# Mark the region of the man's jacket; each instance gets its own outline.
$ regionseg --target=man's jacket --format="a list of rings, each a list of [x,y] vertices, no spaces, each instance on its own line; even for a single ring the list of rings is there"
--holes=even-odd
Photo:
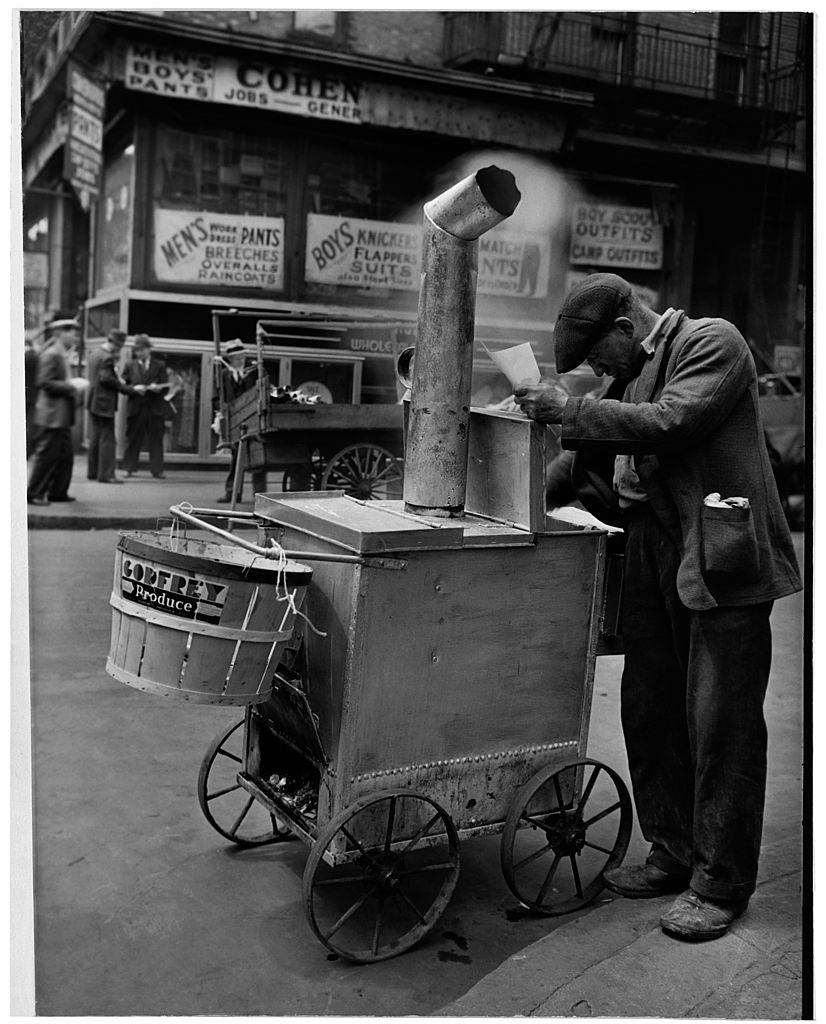
[[[691,610],[707,610],[720,605],[746,605],[776,599],[801,589],[801,581],[791,537],[778,495],[765,442],[758,402],[757,377],[752,356],[742,335],[728,321],[708,318],[693,320],[682,314],[631,383],[615,381],[601,399],[570,398],[563,413],[561,444],[566,449],[551,474],[551,488],[568,469],[577,494],[584,488],[611,495],[614,455],[630,454],[654,511],[681,551],[677,583],[680,600]],[[707,508],[703,499],[715,491],[723,497],[747,497],[750,509]]]
[[[166,366],[163,361],[152,356],[149,361],[148,367],[144,370],[137,359],[133,359],[126,364],[123,373],[124,382],[129,387],[138,384],[146,385],[167,383],[168,377]],[[127,419],[131,419],[137,416],[145,414],[163,417],[167,404],[164,397],[165,392],[147,392],[143,395],[131,393],[129,397],[127,408]]]
[[[70,382],[67,361],[63,352],[52,346],[41,350],[37,382],[38,392],[35,410],[35,421],[39,426],[49,429],[64,428],[73,426],[77,391]]]
[[[89,412],[101,418],[113,419],[117,411],[118,393],[133,394],[133,389],[121,383],[116,371],[114,354],[103,346],[90,354],[87,369],[87,375],[90,382],[86,405]]]

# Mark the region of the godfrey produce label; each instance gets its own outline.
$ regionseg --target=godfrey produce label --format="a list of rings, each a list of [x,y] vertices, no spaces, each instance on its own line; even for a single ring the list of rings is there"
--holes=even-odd
[[[363,288],[378,287],[396,290],[418,290],[420,286],[423,228],[419,225],[310,214],[307,220],[307,240],[305,258],[305,275],[308,282]],[[478,254],[478,291],[483,294],[528,298],[543,298],[547,296],[551,246],[546,238],[493,229],[480,239]]]
[[[153,266],[157,281],[184,284],[230,285],[235,287],[282,290],[284,275],[283,249],[284,241],[284,218],[224,214],[156,208],[154,214]]]
[[[123,599],[183,618],[217,624],[220,620],[229,587],[218,580],[192,576],[131,557],[123,557],[121,584]]]

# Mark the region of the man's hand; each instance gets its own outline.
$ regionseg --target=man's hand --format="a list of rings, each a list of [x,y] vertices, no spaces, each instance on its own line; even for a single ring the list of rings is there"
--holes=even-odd
[[[137,384],[133,386],[134,391],[139,395],[144,395],[147,390],[147,386],[143,384]]]
[[[528,417],[538,422],[545,423],[560,423],[562,419],[562,414],[569,397],[563,389],[555,385],[546,383],[522,385],[514,389],[514,400]]]

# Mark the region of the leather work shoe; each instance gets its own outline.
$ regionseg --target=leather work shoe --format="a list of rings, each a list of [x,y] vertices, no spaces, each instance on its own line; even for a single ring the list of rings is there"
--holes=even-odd
[[[676,938],[686,941],[704,941],[718,938],[725,934],[734,920],[743,914],[749,901],[723,902],[713,901],[701,896],[689,888],[677,898],[669,910],[661,917],[660,922],[663,931]]]
[[[603,876],[604,885],[610,891],[631,899],[653,898],[666,894],[680,892],[688,885],[689,873],[669,873],[648,862],[642,864],[623,866],[606,871]]]

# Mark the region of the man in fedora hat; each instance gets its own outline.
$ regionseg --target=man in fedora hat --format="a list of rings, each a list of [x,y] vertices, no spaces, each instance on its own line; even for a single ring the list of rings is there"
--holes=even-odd
[[[166,365],[163,361],[153,355],[151,342],[147,334],[137,334],[133,341],[133,358],[124,368],[123,377],[125,385],[131,389],[127,405],[126,433],[123,466],[128,476],[133,476],[137,471],[140,454],[145,444],[149,454],[149,465],[152,475],[157,478],[164,478],[164,462],[163,441],[165,426],[164,392],[169,383]]]
[[[219,385],[225,403],[229,402],[254,386],[256,378],[254,365],[246,366],[247,350],[241,338],[235,338],[226,343],[222,356],[216,357],[220,367]],[[233,494],[240,441],[230,445],[230,463],[225,482],[224,492],[216,501],[222,504],[232,504]],[[266,492],[266,470],[257,469],[252,472],[253,493]],[[243,476],[236,492],[236,501],[241,501],[243,494]],[[220,412],[216,411],[215,424],[220,424]]]
[[[126,340],[126,332],[116,328],[109,331],[105,342],[90,354],[87,366],[87,376],[90,383],[86,404],[89,415],[89,429],[87,463],[87,475],[89,480],[96,480],[100,483],[123,483],[115,475],[115,418],[119,394],[134,395],[139,393],[121,380],[116,364]]]
[[[69,377],[69,361],[80,337],[80,323],[72,317],[57,317],[46,327],[46,339],[40,352],[37,382],[37,395],[34,412],[38,433],[27,491],[28,504],[46,505],[52,502],[70,502],[76,500],[67,493],[72,479],[74,454],[72,436],[76,405],[87,384],[86,379]]]
[[[605,885],[629,899],[680,893],[660,922],[664,932],[686,941],[720,937],[745,908],[755,888],[766,785],[767,739],[763,710],[771,659],[770,611],[774,600],[802,588],[790,533],[779,500],[760,421],[756,369],[746,341],[732,324],[717,318],[692,319],[679,309],[657,314],[639,299],[628,282],[615,274],[591,274],[565,297],[553,332],[557,370],[564,374],[586,361],[597,375],[614,378],[601,399],[572,397],[550,383],[515,388],[515,400],[532,420],[561,424],[562,453],[552,468],[550,502],[559,506],[577,496],[603,519],[622,523],[626,536],[622,623],[625,657],[621,694],[621,716],[638,817],[651,849],[645,862],[605,871]]]

